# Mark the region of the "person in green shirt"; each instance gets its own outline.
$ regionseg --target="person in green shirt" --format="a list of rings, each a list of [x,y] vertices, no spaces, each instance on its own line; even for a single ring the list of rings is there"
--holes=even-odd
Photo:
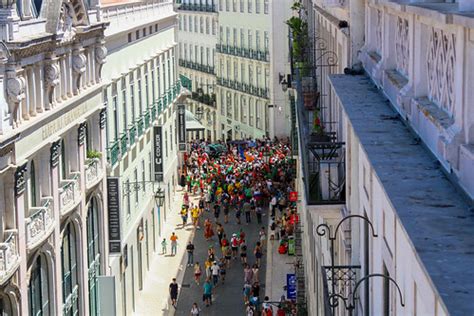
[[[205,302],[207,308],[210,305],[212,305],[212,292],[213,286],[209,278],[207,278],[206,281],[203,286],[204,291],[203,298],[204,303]]]

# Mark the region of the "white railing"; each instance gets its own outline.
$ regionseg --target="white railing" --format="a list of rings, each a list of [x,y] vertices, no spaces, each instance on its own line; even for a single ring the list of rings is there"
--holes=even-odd
[[[89,189],[97,183],[101,177],[103,173],[102,163],[100,159],[96,158],[91,158],[93,159],[87,159],[86,162],[85,170],[86,184],[86,189]]]
[[[72,210],[79,202],[81,196],[80,183],[79,179],[80,173],[76,172],[73,172],[73,178],[71,179],[61,181],[61,186],[59,190],[60,206],[60,210],[62,216]]]
[[[27,249],[31,250],[40,244],[50,235],[54,228],[54,221],[52,197],[47,197],[42,200],[43,202],[41,207],[31,207],[29,211],[31,215],[25,219],[26,225],[26,235]]]
[[[110,22],[110,26],[106,29],[110,32],[117,33],[134,25],[139,25],[147,23],[151,20],[156,21],[168,16],[174,14],[173,5],[173,1],[165,0],[167,1],[159,0],[150,0],[141,2],[123,3],[102,8],[102,19],[106,21]]]
[[[20,258],[18,253],[17,244],[17,230],[7,230],[4,235],[6,238],[4,242],[0,243],[0,285],[7,281],[15,271],[19,265]]]

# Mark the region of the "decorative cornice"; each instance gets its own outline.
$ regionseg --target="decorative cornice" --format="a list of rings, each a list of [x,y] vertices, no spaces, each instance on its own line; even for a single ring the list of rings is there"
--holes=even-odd
[[[25,174],[27,170],[27,165],[25,162],[25,164],[17,168],[14,175],[15,179],[15,187],[14,185],[15,196],[19,196],[20,195],[24,192],[26,183],[26,179]]]

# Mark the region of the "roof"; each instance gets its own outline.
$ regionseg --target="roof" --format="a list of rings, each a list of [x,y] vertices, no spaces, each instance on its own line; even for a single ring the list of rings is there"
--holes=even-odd
[[[331,75],[330,80],[334,89],[373,168],[413,245],[421,262],[434,284],[450,314],[455,315],[474,315],[474,309],[474,236],[473,232],[474,222],[474,210],[443,173],[437,160],[414,137],[390,106],[388,100],[381,94],[368,77],[364,76]]]

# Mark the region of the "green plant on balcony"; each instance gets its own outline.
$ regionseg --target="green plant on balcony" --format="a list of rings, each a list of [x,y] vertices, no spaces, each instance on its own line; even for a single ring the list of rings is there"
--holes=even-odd
[[[292,6],[292,10],[297,14],[286,21],[286,24],[289,26],[292,37],[292,51],[294,66],[300,70],[302,76],[308,75],[310,70],[310,66],[307,61],[309,60],[307,52],[309,43],[308,24],[303,18],[301,18],[303,12],[307,12],[300,1],[295,1]]]
[[[86,154],[86,157],[89,159],[95,159],[93,158],[100,159],[102,157],[102,153],[98,151],[92,150],[88,150]]]

